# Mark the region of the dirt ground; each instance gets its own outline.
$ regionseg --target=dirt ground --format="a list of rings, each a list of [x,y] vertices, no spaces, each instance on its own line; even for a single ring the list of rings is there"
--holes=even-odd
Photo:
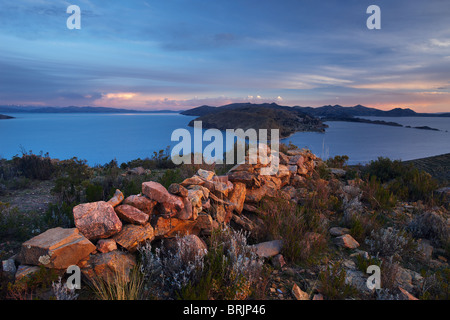
[[[16,207],[22,212],[28,212],[33,211],[39,213],[43,213],[48,209],[48,204],[55,201],[55,197],[51,194],[51,190],[55,184],[51,181],[31,181],[31,182],[28,188],[20,190],[8,190],[7,193],[0,196],[0,201],[6,203],[10,203],[11,207]]]

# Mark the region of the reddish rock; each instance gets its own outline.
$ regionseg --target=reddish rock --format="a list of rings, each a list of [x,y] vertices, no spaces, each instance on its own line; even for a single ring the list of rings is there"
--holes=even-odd
[[[270,241],[261,243],[254,245],[254,246],[259,257],[263,257],[266,258],[270,257],[275,256],[281,252],[282,246],[282,241],[280,240],[273,240],[275,241]]]
[[[194,219],[194,212],[192,204],[190,200],[186,197],[181,199],[183,200],[184,208],[183,209],[178,211],[175,217],[182,220],[186,220],[193,219],[195,220],[196,216]],[[201,204],[200,207],[201,209]]]
[[[233,204],[234,208],[234,211],[239,214],[241,214],[243,210],[244,202],[245,202],[246,194],[247,189],[244,183],[243,183],[238,182],[234,183],[234,188],[229,195],[229,201]]]
[[[123,203],[124,204],[130,205],[140,210],[146,214],[148,215],[152,215],[153,213],[154,207],[155,207],[157,203],[155,200],[151,200],[146,197],[147,196],[139,195],[133,195],[126,198]]]
[[[94,255],[91,255],[85,266],[81,270],[83,275],[89,280],[101,278],[100,279],[112,283],[117,276],[122,277],[127,281],[129,281],[129,274],[132,268],[136,266],[136,259],[133,254],[117,250],[106,253],[102,253]]]
[[[265,186],[261,186],[263,187],[252,189],[247,189],[246,192],[245,198],[245,202],[256,203],[262,200],[262,199],[267,193],[269,189]]]
[[[187,197],[188,193],[188,190],[180,184],[174,183],[169,186],[168,191],[169,193],[182,197]]]
[[[190,220],[183,220],[175,218],[165,218],[160,216],[152,218],[151,224],[154,229],[154,234],[156,238],[171,238],[177,235],[182,236],[189,234],[197,234],[201,231],[197,225],[196,221]]]
[[[138,224],[143,225],[148,222],[150,216],[140,210],[130,205],[124,204],[115,208],[115,210],[120,219],[127,222],[134,224]]]
[[[215,175],[215,173],[211,171],[200,169],[197,171],[197,175],[206,180],[211,180]]]
[[[351,236],[349,234],[345,234],[345,235],[334,238],[333,241],[337,246],[348,248],[350,249],[354,249],[360,246],[358,242]]]
[[[309,296],[306,292],[302,291],[298,285],[294,283],[294,284],[291,291],[294,296],[297,300],[309,300]]]
[[[159,213],[168,217],[173,217],[177,215],[179,211],[184,208],[184,204],[181,197],[176,196],[171,194],[160,184],[156,182],[144,182],[142,185],[142,193],[150,199],[158,202],[157,209]]]
[[[401,287],[398,287],[398,288],[400,291],[400,296],[405,300],[419,300],[419,299],[415,297],[407,291]]]
[[[152,241],[154,238],[154,231],[153,227],[149,224],[142,226],[138,225],[128,224],[123,227],[122,231],[115,235],[113,239],[115,240],[117,244],[131,252],[135,252],[138,248],[138,246],[148,241]]]
[[[118,206],[124,200],[124,196],[122,192],[121,191],[117,189],[113,197],[107,203],[114,207]]]
[[[73,210],[75,225],[84,236],[90,240],[94,240],[108,238],[119,232],[122,227],[122,223],[111,205],[103,201],[98,202],[81,204],[73,208]]]
[[[24,265],[19,265],[15,274],[15,280],[17,281],[27,276],[29,276],[40,271],[40,267],[36,266]]]
[[[58,227],[47,231],[23,243],[21,249],[19,257],[21,264],[28,265],[42,265],[48,268],[65,269],[72,265],[76,264],[97,248],[75,228],[69,229],[65,229]]]
[[[249,188],[253,188],[253,187],[257,188],[260,187],[261,183],[258,175],[256,174],[244,171],[234,171],[228,173],[228,178],[232,183],[239,182],[243,183]]]
[[[203,257],[207,252],[207,247],[204,241],[196,235],[191,234],[184,236],[165,240],[164,244],[165,248],[175,252],[177,251],[181,253],[180,257],[183,263],[189,263],[193,258],[198,257]]]
[[[96,245],[97,249],[100,253],[105,253],[117,250],[117,245],[115,240],[111,239],[102,239],[98,241]]]
[[[194,176],[186,179],[180,184],[185,187],[192,185],[204,185],[206,181],[207,180],[205,180],[198,176]]]
[[[212,231],[220,227],[217,221],[213,220],[213,218],[208,214],[200,214],[196,220],[195,222],[196,222],[195,226],[202,234],[207,235],[211,235]]]

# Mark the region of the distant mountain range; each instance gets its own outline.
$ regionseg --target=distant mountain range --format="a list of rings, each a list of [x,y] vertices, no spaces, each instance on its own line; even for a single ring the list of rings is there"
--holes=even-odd
[[[154,110],[144,111],[128,109],[122,109],[103,107],[93,107],[89,106],[81,107],[74,106],[64,107],[47,107],[25,106],[0,106],[0,112],[3,113],[178,113],[181,111],[165,110]]]
[[[205,105],[182,112],[180,114],[191,116],[202,116],[225,110],[262,106],[262,107],[288,110],[293,109],[304,113],[311,116],[322,118],[348,118],[366,116],[391,117],[450,117],[450,113],[418,113],[408,108],[397,108],[387,111],[367,107],[360,105],[352,107],[345,107],[338,105],[333,106],[329,105],[315,108],[311,107],[305,107],[297,106],[291,107],[285,106],[281,106],[275,103],[254,104],[250,103],[235,103],[219,107],[214,107]]]
[[[149,110],[145,111],[141,110],[109,108],[107,107],[96,107],[88,106],[80,107],[76,106],[62,107],[19,106],[15,105],[0,105],[0,113],[6,114],[9,113],[179,113],[190,116],[201,116],[225,110],[254,107],[260,107],[289,110],[295,110],[314,117],[325,118],[346,118],[366,116],[393,117],[450,117],[450,112],[446,113],[418,113],[408,108],[397,108],[387,111],[367,107],[360,105],[349,107],[345,107],[338,105],[329,105],[315,108],[296,106],[292,107],[279,105],[275,103],[251,104],[253,103],[236,103],[218,107],[209,106],[205,105],[184,111],[164,110]]]

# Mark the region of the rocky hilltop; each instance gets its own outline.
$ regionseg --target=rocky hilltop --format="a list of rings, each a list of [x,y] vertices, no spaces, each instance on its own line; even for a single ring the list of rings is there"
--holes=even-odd
[[[288,149],[279,153],[280,163],[279,171],[273,176],[261,175],[261,169],[270,164],[238,164],[221,176],[210,170],[198,169],[194,175],[178,183],[173,183],[167,188],[155,181],[142,182],[141,193],[126,197],[119,189],[110,200],[78,204],[72,211],[75,228],[52,228],[30,239],[22,244],[19,254],[2,262],[3,275],[8,274],[18,283],[43,269],[64,272],[71,264],[79,267],[86,282],[92,282],[96,279],[114,283],[117,275],[122,275],[127,283],[132,281],[132,269],[142,261],[141,269],[154,297],[158,299],[173,299],[180,295],[200,287],[190,287],[187,282],[180,283],[182,275],[200,286],[206,281],[213,281],[207,288],[208,296],[217,299],[247,299],[251,288],[262,288],[262,298],[279,299],[319,300],[326,299],[414,299],[445,296],[446,281],[443,277],[448,269],[446,246],[449,242],[448,210],[443,206],[426,206],[420,202],[399,202],[376,180],[362,181],[348,168],[343,168],[342,158],[338,157],[326,164],[308,150]],[[367,266],[381,266],[383,287],[380,291],[367,286]],[[195,278],[195,271],[211,268],[217,264],[217,256],[224,263],[231,263],[233,267],[226,272],[209,269],[216,278]],[[219,230],[231,230],[250,233],[252,245],[246,244],[243,233],[234,233],[229,243]],[[269,266],[270,275],[260,274],[263,262]],[[157,248],[155,252],[147,250],[149,245]],[[179,289],[170,292],[168,284]],[[450,194],[445,190],[448,204]],[[235,276],[236,269],[242,278]]]
[[[313,131],[324,132],[327,126],[319,119],[304,113],[291,107],[286,107],[275,104],[258,104],[245,103],[241,104],[233,104],[224,106],[217,108],[205,106],[182,112],[183,115],[200,116],[188,124],[193,127],[195,121],[202,121],[203,128],[211,129],[212,128],[221,130],[232,129],[269,129],[280,129],[280,138],[285,138],[296,132],[303,131]]]

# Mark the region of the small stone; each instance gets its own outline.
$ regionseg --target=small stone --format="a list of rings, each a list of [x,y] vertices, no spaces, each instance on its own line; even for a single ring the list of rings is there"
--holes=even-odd
[[[278,254],[274,256],[271,261],[272,264],[275,268],[280,269],[284,266],[286,265],[286,263],[283,256],[280,254]]]
[[[275,241],[270,241],[261,243],[254,245],[254,246],[259,257],[261,257],[268,258],[276,255],[280,253],[282,246],[282,241],[280,240],[273,240]]]
[[[106,203],[110,204],[113,207],[115,207],[119,205],[124,199],[124,197],[123,193],[119,190],[117,189],[115,192],[114,196]]]
[[[401,293],[400,294],[401,297],[406,300],[419,300],[419,299],[415,297],[407,291],[401,287],[398,287]]]
[[[345,235],[350,233],[350,230],[346,228],[338,227],[334,227],[330,229],[329,232],[331,236],[335,236],[336,237]]]
[[[180,184],[174,183],[170,185],[168,189],[169,193],[179,196],[183,197],[187,197],[188,195],[188,190]]]
[[[14,276],[17,270],[14,259],[8,259],[3,261],[2,262],[2,271],[5,273],[11,275],[9,276]]]
[[[333,239],[333,242],[338,246],[347,248],[352,249],[354,249],[360,246],[358,242],[351,236],[348,234],[341,236]]]
[[[297,300],[309,300],[309,296],[306,292],[302,291],[298,285],[294,283],[294,284],[291,291],[292,291],[292,293]]]
[[[15,277],[16,281],[21,279],[26,276],[29,276],[39,271],[40,269],[41,268],[37,266],[23,265],[19,265],[19,266],[15,275]]]
[[[324,299],[323,295],[319,293],[320,294],[316,294],[313,296],[313,300],[324,300]]]
[[[201,169],[200,168],[197,172],[197,175],[204,179],[209,181],[210,180],[214,177],[215,173],[214,172]]]
[[[102,239],[98,241],[96,246],[98,251],[102,253],[105,253],[113,251],[118,249],[117,248],[116,241],[112,239]]]

